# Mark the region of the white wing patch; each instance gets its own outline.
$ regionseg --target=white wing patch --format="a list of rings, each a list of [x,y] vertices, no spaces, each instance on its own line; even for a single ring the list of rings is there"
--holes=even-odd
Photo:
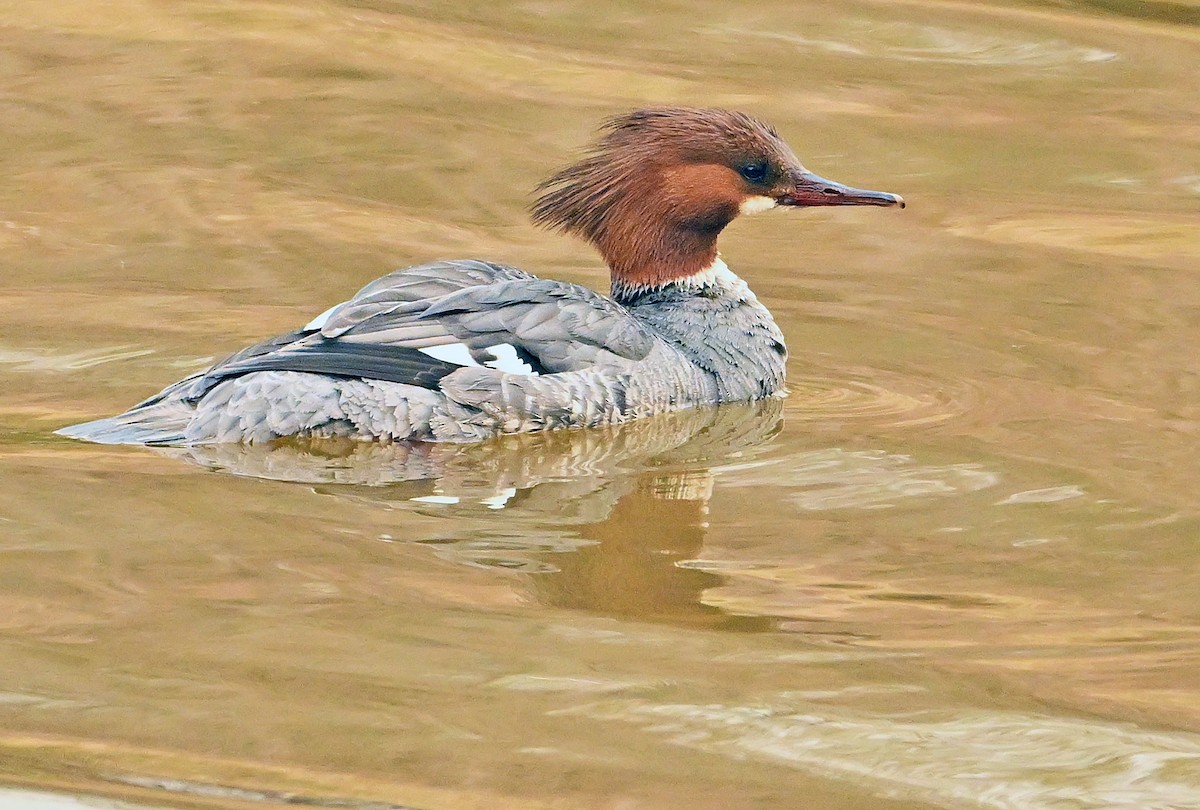
[[[484,361],[483,365],[504,373],[522,375],[535,375],[534,370],[529,364],[521,360],[514,347],[509,344],[497,344],[484,349],[496,359]],[[423,347],[419,351],[433,358],[457,365],[463,366],[480,367],[480,363],[475,360],[467,346],[461,342],[442,345]]]
[[[486,361],[484,365],[509,374],[531,375],[535,373],[530,365],[521,360],[514,347],[509,344],[498,344],[486,348],[496,360]]]
[[[329,319],[333,312],[339,308],[342,304],[338,304],[331,307],[306,324],[304,328],[305,331],[314,331],[322,329]]]
[[[420,352],[439,360],[461,366],[472,366],[479,367],[480,365],[472,356],[468,347],[462,342],[419,348]]]

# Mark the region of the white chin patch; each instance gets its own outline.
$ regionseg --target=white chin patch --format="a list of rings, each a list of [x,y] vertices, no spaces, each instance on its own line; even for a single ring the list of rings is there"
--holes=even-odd
[[[774,208],[777,204],[773,198],[766,196],[752,196],[747,198],[740,204],[739,209],[741,214],[746,215],[754,214]]]

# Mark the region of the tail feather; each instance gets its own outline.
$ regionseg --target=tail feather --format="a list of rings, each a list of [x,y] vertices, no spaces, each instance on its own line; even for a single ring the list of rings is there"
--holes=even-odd
[[[152,400],[115,416],[65,427],[54,432],[58,435],[104,444],[180,444],[186,442],[186,429],[195,413],[194,405],[178,399],[161,399],[157,401]]]

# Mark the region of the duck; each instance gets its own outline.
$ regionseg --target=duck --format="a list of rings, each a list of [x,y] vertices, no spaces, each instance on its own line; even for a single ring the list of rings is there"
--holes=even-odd
[[[898,194],[854,188],[822,178],[804,167],[774,127],[744,112],[693,107],[653,107],[609,118],[579,158],[538,185],[530,213],[535,224],[582,238],[595,247],[610,269],[610,295],[485,259],[442,260],[392,271],[295,330],[257,343],[171,385],[121,414],[59,429],[58,435],[100,443],[180,446],[332,438],[387,442],[478,442],[498,435],[615,424],[677,410],[784,396],[787,354],[785,337],[767,309],[718,254],[717,237],[735,218],[776,208],[855,205],[905,207]]]

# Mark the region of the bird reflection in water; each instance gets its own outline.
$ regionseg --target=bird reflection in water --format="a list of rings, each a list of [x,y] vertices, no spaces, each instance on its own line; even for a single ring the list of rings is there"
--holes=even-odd
[[[397,542],[428,543],[441,557],[467,565],[524,573],[529,594],[545,605],[620,617],[751,631],[770,628],[771,618],[734,616],[703,602],[704,591],[721,584],[720,576],[678,564],[700,556],[708,525],[709,504],[722,465],[744,462],[767,449],[782,425],[782,400],[773,398],[755,403],[675,412],[614,427],[506,436],[475,445],[282,440],[269,445],[217,445],[158,449],[163,453],[235,475],[310,484],[322,494],[400,513],[391,536]],[[417,513],[450,519],[406,523],[402,515]]]

